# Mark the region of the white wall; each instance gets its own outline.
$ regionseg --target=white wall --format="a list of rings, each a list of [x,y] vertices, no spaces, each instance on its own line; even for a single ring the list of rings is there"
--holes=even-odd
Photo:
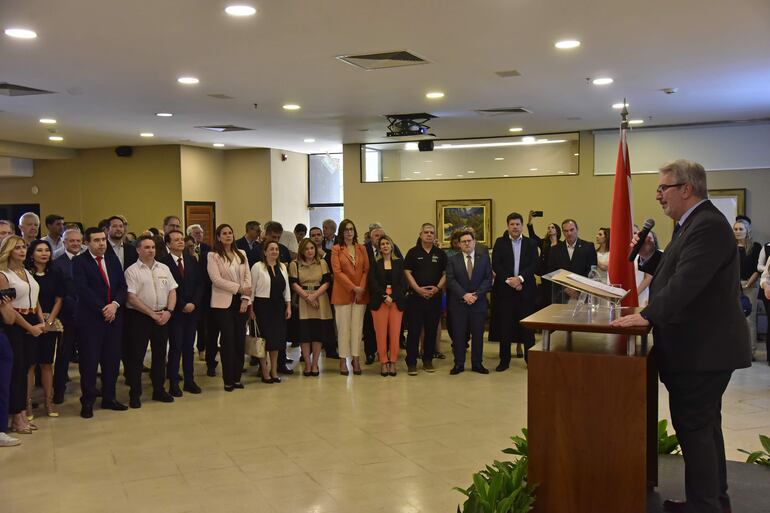
[[[272,212],[272,219],[281,222],[285,230],[292,230],[297,223],[303,223],[307,225],[309,221],[308,200],[308,155],[281,150],[270,149],[270,161]],[[287,160],[282,161],[281,154],[287,155]]]

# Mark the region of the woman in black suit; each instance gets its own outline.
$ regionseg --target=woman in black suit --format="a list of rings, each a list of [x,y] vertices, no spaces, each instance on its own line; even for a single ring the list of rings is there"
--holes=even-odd
[[[403,260],[393,254],[394,243],[390,237],[383,235],[378,244],[379,255],[369,274],[368,281],[370,293],[370,307],[372,314],[377,343],[377,351],[380,359],[382,376],[396,376],[396,362],[398,357],[402,318],[405,305],[406,292],[408,288],[404,271]]]

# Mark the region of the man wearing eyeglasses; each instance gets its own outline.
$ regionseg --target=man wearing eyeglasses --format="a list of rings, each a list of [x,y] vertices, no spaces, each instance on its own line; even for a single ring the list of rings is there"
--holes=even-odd
[[[731,509],[727,488],[724,445],[721,427],[721,399],[734,370],[751,366],[751,351],[748,341],[747,327],[739,300],[739,259],[731,227],[723,215],[707,198],[706,172],[701,164],[686,160],[678,160],[661,167],[656,197],[666,215],[676,222],[672,239],[664,252],[656,251],[649,236],[640,252],[640,270],[652,274],[649,304],[641,313],[625,316],[614,322],[615,326],[652,326],[656,360],[661,380],[669,391],[670,415],[684,455],[686,501],[665,500],[663,506],[669,512],[728,513]]]

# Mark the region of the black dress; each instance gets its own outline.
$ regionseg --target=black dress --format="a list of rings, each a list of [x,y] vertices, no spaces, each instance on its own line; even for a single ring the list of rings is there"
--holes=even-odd
[[[50,269],[43,274],[32,273],[40,288],[38,301],[42,310],[45,314],[51,313],[57,298],[63,297],[65,293],[65,288],[63,276],[59,272],[54,269]],[[40,335],[37,339],[37,346],[36,363],[43,364],[53,364],[56,345],[61,335],[61,332],[50,331]]]
[[[274,267],[266,266],[270,281],[270,298],[254,298],[256,320],[260,336],[265,340],[266,351],[278,351],[284,348],[287,340],[287,323],[285,317],[286,306],[284,292],[288,285],[278,265]]]

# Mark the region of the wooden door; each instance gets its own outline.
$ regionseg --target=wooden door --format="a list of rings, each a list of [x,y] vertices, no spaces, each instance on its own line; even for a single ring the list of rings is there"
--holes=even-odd
[[[204,231],[204,240],[208,245],[213,245],[214,233],[216,225],[216,209],[215,202],[185,201],[184,205],[185,211],[185,227],[195,224],[201,225]]]

